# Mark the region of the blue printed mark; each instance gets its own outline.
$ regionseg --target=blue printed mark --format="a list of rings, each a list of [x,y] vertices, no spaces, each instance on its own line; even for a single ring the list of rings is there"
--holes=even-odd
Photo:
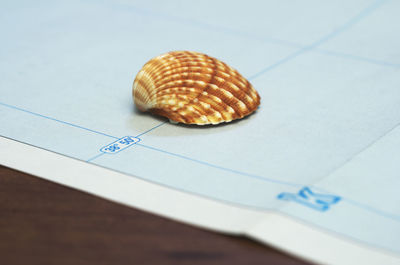
[[[293,201],[322,212],[329,210],[330,206],[337,203],[341,200],[341,197],[334,195],[317,193],[313,192],[309,187],[303,187],[297,194],[284,192],[279,194],[277,198],[281,200]]]
[[[111,143],[106,146],[103,147],[99,150],[103,153],[114,154],[119,152],[135,144],[140,141],[140,138],[135,137],[131,136],[126,136],[124,137],[119,139]]]

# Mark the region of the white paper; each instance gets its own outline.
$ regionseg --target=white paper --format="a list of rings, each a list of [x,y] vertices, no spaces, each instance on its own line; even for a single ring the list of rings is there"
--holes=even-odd
[[[2,40],[0,55],[0,107],[1,163],[70,186],[119,202],[214,230],[247,235],[313,261],[336,264],[398,262],[400,253],[400,193],[398,149],[400,138],[400,60],[398,31],[400,4],[396,1],[362,1],[323,3],[318,1],[233,3],[221,1],[215,3],[169,2],[120,2],[71,1],[63,3],[7,3],[0,11]],[[131,97],[131,85],[136,74],[145,62],[155,56],[171,50],[195,50],[219,58],[237,69],[250,80],[261,96],[262,104],[255,114],[240,121],[219,126],[197,127],[171,124],[160,118],[136,112]]]

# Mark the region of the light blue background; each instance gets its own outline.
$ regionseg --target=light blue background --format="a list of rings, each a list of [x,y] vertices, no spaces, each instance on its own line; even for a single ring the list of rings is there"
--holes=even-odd
[[[350,176],[336,176],[325,179],[400,123],[400,52],[399,19],[400,1],[336,1],[328,3],[319,1],[282,1],[278,3],[250,1],[235,3],[228,1],[202,1],[197,4],[187,1],[150,1],[144,2],[116,1],[20,2],[2,3],[0,11],[0,31],[2,38],[0,54],[0,135],[175,188],[235,204],[262,209],[275,209],[305,221],[365,243],[400,253],[400,196],[388,175],[366,174],[353,170]],[[253,83],[263,100],[256,114],[239,121],[219,126],[196,127],[168,124],[161,118],[135,112],[131,96],[131,86],[136,74],[148,59],[171,50],[195,50],[217,57],[236,68]],[[277,200],[276,196],[282,192],[296,192],[304,186],[312,186],[318,190],[328,190],[344,199],[326,212],[317,212],[301,205]],[[126,135],[139,136],[142,142],[114,155],[100,153],[100,148]],[[362,181],[374,183],[375,190],[356,188]],[[358,164],[357,168],[369,167],[373,161]],[[379,156],[390,156],[390,149],[384,149]]]

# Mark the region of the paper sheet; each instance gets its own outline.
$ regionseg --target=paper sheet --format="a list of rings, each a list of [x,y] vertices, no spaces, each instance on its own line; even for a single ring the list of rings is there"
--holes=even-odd
[[[400,142],[400,52],[399,19],[400,1],[338,1],[327,3],[318,1],[256,2],[232,3],[228,1],[194,3],[190,2],[70,1],[63,3],[46,2],[27,3],[5,3],[0,11],[0,30],[2,37],[0,56],[0,125],[1,145],[0,163],[120,202],[208,228],[226,232],[246,234],[317,262],[340,263],[354,263],[354,259],[375,262],[399,262],[400,248],[400,167],[398,146]],[[256,114],[239,121],[218,126],[197,127],[170,124],[163,119],[137,112],[132,104],[131,85],[136,74],[148,59],[171,50],[194,50],[216,57],[236,68],[248,78],[261,95],[262,103]],[[335,246],[335,255],[329,254]]]

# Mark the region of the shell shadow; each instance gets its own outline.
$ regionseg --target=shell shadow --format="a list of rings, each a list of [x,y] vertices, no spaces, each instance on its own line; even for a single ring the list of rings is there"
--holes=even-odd
[[[142,112],[138,110],[134,105],[133,107],[129,107],[131,111],[131,115],[129,117],[126,121],[126,126],[131,130],[131,134],[140,133],[144,132],[152,128],[152,126],[155,126],[167,121],[169,120],[165,118],[160,116],[153,115],[147,112]]]
[[[167,118],[157,115],[152,114],[147,112],[144,113],[139,111],[135,108],[134,113],[142,117],[146,117],[157,120],[161,123],[166,121],[165,125],[161,126],[153,131],[151,132],[152,136],[167,137],[175,137],[177,136],[206,134],[209,135],[237,129],[239,127],[244,126],[251,121],[254,115],[257,111],[241,119],[236,120],[229,122],[225,122],[214,125],[211,124],[207,125],[197,125],[193,124],[173,123],[169,122]]]
[[[198,125],[194,124],[190,124],[178,123],[173,125],[175,125],[179,127],[190,129],[202,129],[219,128],[223,128],[227,126],[231,126],[231,127],[235,124],[240,124],[238,123],[243,122],[248,119],[249,119],[251,115],[249,115],[240,119],[235,120],[228,122],[224,122],[217,124]],[[174,123],[170,123],[172,124]]]

